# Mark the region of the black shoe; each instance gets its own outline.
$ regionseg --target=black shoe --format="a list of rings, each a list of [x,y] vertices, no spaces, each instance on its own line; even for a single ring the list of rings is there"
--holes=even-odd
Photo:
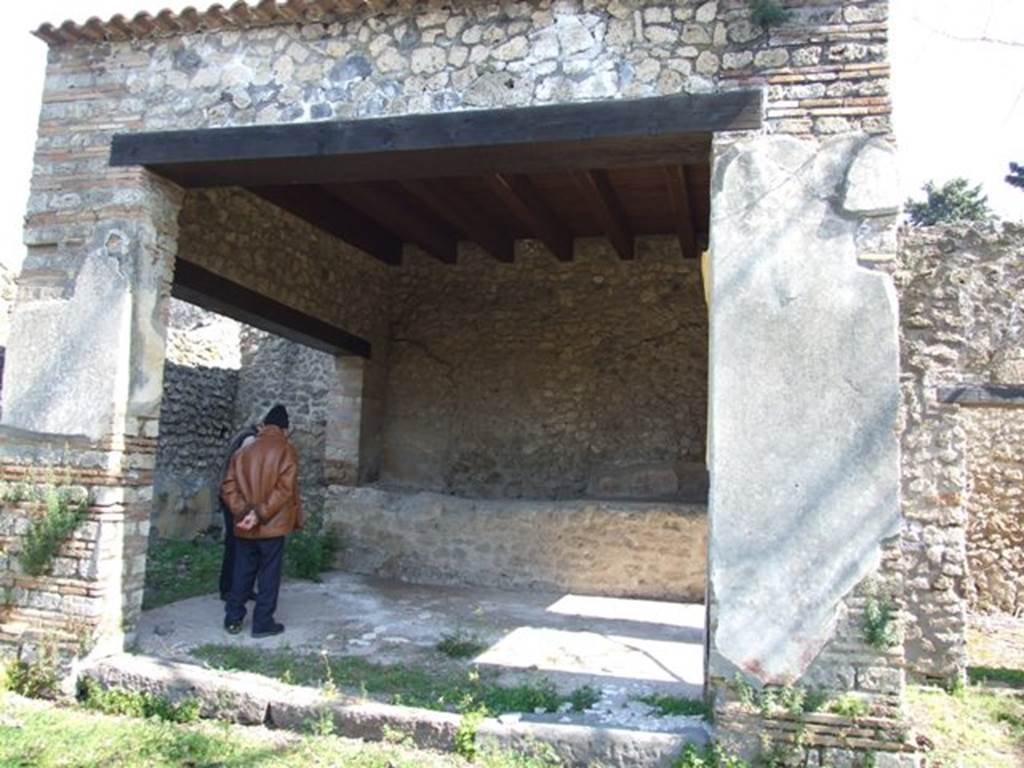
[[[258,631],[254,629],[252,633],[252,638],[261,638],[268,637],[280,634],[285,631],[284,625],[280,623],[273,623],[265,629]]]
[[[243,625],[241,621],[235,622],[231,622],[225,621],[224,626],[225,630],[230,634],[235,635],[240,634]]]

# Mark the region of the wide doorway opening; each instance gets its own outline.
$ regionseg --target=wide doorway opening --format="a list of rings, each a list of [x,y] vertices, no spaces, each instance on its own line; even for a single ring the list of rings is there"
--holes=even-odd
[[[576,722],[593,722],[599,702],[623,716],[605,723],[676,731],[681,723],[652,712],[657,697],[697,700],[703,691],[707,520],[707,319],[700,256],[707,248],[710,211],[710,129],[679,129],[560,143],[555,141],[371,152],[357,145],[346,157],[263,157],[258,135],[224,143],[223,131],[199,131],[183,149],[175,136],[151,135],[114,151],[120,162],[139,162],[189,188],[182,211],[176,282],[201,293],[249,297],[248,311],[268,325],[333,343],[335,368],[324,411],[323,524],[341,541],[333,573],[319,585],[297,585],[293,601],[282,598],[282,620],[296,627],[289,648],[398,664],[433,665],[447,640],[469,637],[473,651],[461,660],[509,684],[540,673],[567,697],[582,686],[598,693]],[[217,654],[208,604],[191,611],[170,607],[149,613],[154,645],[173,655]],[[405,124],[376,127],[400,145]]]

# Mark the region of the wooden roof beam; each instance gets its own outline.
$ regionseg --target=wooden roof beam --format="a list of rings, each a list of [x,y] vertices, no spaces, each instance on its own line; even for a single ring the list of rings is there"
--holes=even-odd
[[[595,213],[602,228],[621,259],[630,261],[634,256],[634,239],[629,222],[607,173],[602,170],[586,170],[573,173],[574,182],[581,193],[589,203],[591,210]]]
[[[527,227],[560,261],[569,262],[573,260],[573,236],[544,201],[528,177],[514,174],[496,174],[489,177],[490,186],[495,193]]]
[[[248,187],[250,192],[272,204],[306,221],[312,225],[358,248],[390,265],[398,265],[401,260],[401,239],[357,210],[327,194],[320,188],[310,185]]]
[[[454,234],[446,225],[413,205],[396,183],[383,181],[354,184],[332,184],[323,186],[331,194],[361,211],[382,226],[396,233],[404,240],[415,244],[440,261],[454,264],[457,260],[457,240]]]
[[[409,179],[399,182],[400,186],[423,205],[456,229],[463,238],[475,242],[499,261],[509,263],[514,262],[514,241],[507,233],[502,231],[498,224],[485,218],[480,209],[452,188],[450,183],[441,182],[433,184],[422,180]]]
[[[681,165],[673,165],[664,168],[666,184],[669,194],[672,215],[683,256],[695,259],[700,255],[697,247],[693,217],[688,188],[685,167]]]
[[[336,326],[277,301],[179,257],[175,262],[175,270],[171,296],[252,326],[331,354],[350,354],[370,358],[372,351],[371,343]]]

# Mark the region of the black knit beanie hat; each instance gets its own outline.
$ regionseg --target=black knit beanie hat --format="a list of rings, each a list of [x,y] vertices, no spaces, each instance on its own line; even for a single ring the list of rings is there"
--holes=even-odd
[[[264,425],[271,426],[269,425],[277,426],[283,429],[289,429],[289,419],[287,411],[284,405],[277,404],[272,407],[263,420]]]

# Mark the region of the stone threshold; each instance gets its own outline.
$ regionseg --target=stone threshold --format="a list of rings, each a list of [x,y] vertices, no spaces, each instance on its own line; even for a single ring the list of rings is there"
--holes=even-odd
[[[201,717],[249,725],[259,725],[305,733],[328,712],[333,719],[335,735],[371,741],[383,741],[398,734],[409,737],[417,748],[453,752],[461,717],[457,714],[364,701],[342,695],[328,696],[316,688],[288,685],[254,673],[214,671],[197,665],[139,655],[121,654],[97,660],[78,670],[107,688],[115,687],[158,695],[175,702],[190,698],[200,701]],[[669,768],[686,744],[705,745],[709,740],[708,730],[702,726],[687,727],[675,734],[573,725],[517,721],[510,715],[484,719],[477,731],[477,743],[505,750],[529,751],[531,745],[548,744],[566,766],[619,765],[637,768]]]

